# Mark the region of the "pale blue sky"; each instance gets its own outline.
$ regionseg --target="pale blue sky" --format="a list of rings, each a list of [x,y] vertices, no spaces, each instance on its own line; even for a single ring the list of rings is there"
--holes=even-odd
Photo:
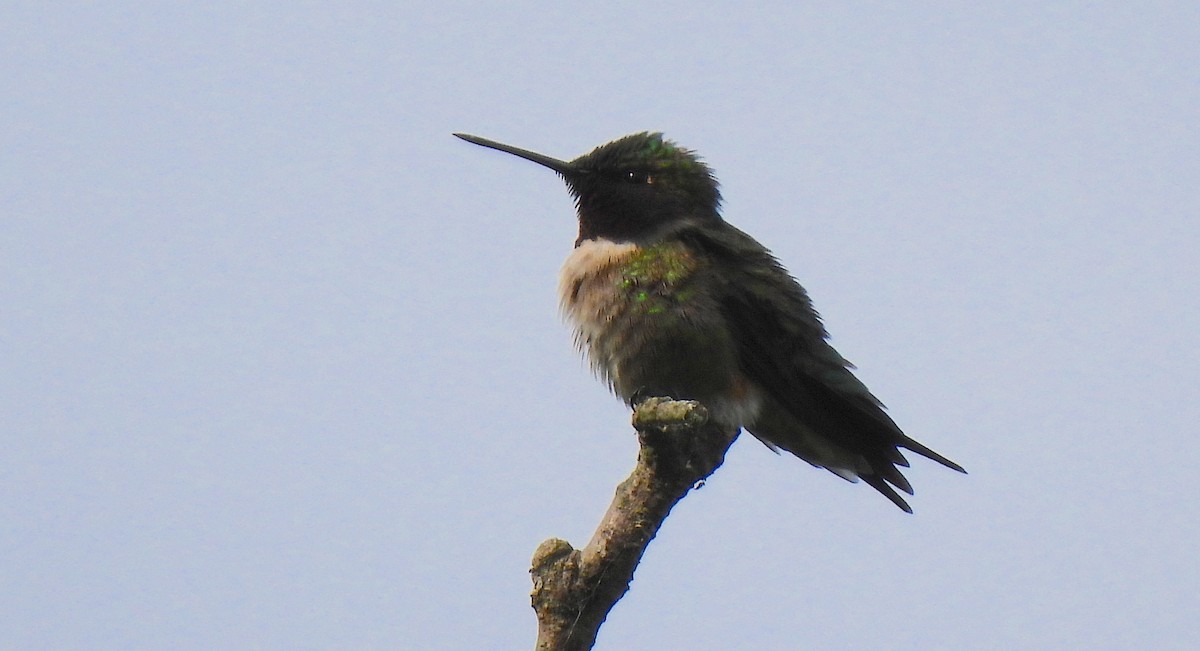
[[[811,4],[571,3],[58,3],[6,2],[0,16],[0,574],[0,649],[530,649],[535,629],[526,570],[535,546],[550,535],[585,543],[637,450],[625,408],[588,374],[556,313],[556,273],[575,236],[571,199],[551,172],[451,138],[460,130],[569,158],[631,131],[657,130],[704,155],[723,183],[726,218],[770,246],[810,291],[840,350],[911,435],[968,467],[968,477],[914,458],[915,516],[906,516],[877,494],[742,439],[714,478],[674,512],[602,632],[598,649],[1190,649],[1200,636],[1198,431],[1200,420],[1200,155],[1200,8],[1194,3]]]

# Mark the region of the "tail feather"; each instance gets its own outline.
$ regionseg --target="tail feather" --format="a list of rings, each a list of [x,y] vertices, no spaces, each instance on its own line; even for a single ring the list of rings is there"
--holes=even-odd
[[[952,461],[924,445],[909,437],[905,436],[898,445],[917,453],[927,458],[937,462],[946,467],[964,474],[968,472],[960,465]]]
[[[878,475],[869,474],[860,475],[863,481],[878,491],[894,503],[894,504],[907,513],[912,514],[913,510],[903,498],[887,483]]]
[[[853,482],[861,479],[906,512],[911,513],[911,508],[900,493],[912,495],[914,491],[910,481],[900,472],[910,464],[901,449],[909,450],[956,471],[966,473],[961,466],[900,432],[895,427],[879,428],[876,421],[861,419],[842,419],[826,418],[824,422],[810,423],[801,419],[795,410],[779,408],[774,401],[768,400],[754,422],[746,427],[749,432],[773,449],[784,449],[815,466],[822,467],[844,479]]]
[[[900,450],[895,447],[893,447],[886,450],[886,458],[893,464],[904,467],[910,467],[910,463]]]
[[[894,466],[890,463],[885,463],[874,468],[878,476],[910,496],[914,494],[913,489],[910,483],[902,473]]]

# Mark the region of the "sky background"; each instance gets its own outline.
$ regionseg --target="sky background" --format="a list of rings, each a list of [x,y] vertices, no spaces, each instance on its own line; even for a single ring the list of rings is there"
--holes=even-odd
[[[907,516],[865,485],[851,485],[744,437],[715,476],[673,512],[601,633],[597,649],[1191,649],[1200,635],[1200,445],[1200,125],[1200,6],[1193,2],[969,3],[442,3],[13,2],[0,7],[0,495],[0,650],[524,649],[535,639],[527,563],[539,541],[555,535],[583,545],[637,454],[626,408],[589,375],[556,311],[556,274],[576,235],[571,200],[558,178],[541,167],[453,139],[462,130],[568,159],[631,131],[656,130],[701,153],[722,180],[726,218],[770,247],[809,290],[838,347],[909,434],[968,467],[966,477],[914,457],[915,515]]]

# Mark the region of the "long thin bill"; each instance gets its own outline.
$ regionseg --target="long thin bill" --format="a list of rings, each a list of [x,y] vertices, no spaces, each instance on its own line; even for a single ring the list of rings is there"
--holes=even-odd
[[[459,133],[452,134],[470,143],[508,153],[544,166],[564,175],[572,172],[572,168],[568,162],[557,159],[535,152],[519,148],[469,134]]]

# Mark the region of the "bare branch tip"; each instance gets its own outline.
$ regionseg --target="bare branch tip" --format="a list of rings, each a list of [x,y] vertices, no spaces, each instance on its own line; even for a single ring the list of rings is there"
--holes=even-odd
[[[642,431],[650,429],[663,430],[679,427],[694,429],[703,426],[709,419],[708,410],[700,403],[696,401],[654,397],[641,402],[634,408],[632,423],[635,429]]]
[[[551,538],[542,542],[535,551],[531,563],[532,571],[536,572],[545,567],[556,562],[564,559],[576,551],[569,542],[558,538]]]

